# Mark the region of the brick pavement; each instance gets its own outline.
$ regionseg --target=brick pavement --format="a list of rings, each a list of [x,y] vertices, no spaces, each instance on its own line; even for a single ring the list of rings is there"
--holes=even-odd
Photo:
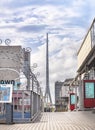
[[[41,120],[38,122],[33,123],[21,124],[6,125],[2,125],[1,123],[0,128],[0,130],[95,130],[95,114],[92,114],[92,112],[84,111],[86,112],[61,112],[57,113],[59,112],[51,113],[43,113],[42,116]]]

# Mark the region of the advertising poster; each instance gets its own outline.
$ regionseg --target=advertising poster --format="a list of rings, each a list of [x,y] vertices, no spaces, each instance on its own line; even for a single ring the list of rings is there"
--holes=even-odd
[[[76,103],[75,96],[76,95],[71,95],[71,104],[75,104]]]
[[[0,84],[0,103],[11,103],[12,101],[12,84]]]
[[[92,82],[93,83],[88,82],[90,83],[85,83],[85,98],[94,98],[94,83]]]

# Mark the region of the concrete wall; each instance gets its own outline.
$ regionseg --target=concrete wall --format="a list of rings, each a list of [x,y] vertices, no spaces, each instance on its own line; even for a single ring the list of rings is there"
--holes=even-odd
[[[23,64],[23,50],[22,50],[21,46],[0,46],[0,80],[16,80],[14,79],[19,77],[19,76],[17,72],[20,72],[20,70]]]

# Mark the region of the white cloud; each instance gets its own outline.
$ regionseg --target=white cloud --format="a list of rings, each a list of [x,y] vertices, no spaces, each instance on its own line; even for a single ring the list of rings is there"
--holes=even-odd
[[[50,55],[49,59],[50,63],[49,61],[50,77],[50,89],[51,87],[52,99],[53,97],[54,89],[54,85],[55,81],[60,80],[60,81],[64,81],[67,78],[71,78],[75,76],[77,68],[77,64],[76,59],[77,58],[75,54],[76,53],[77,43],[76,43],[69,38],[66,39],[66,38],[62,41],[58,38],[52,36],[50,40],[49,41]],[[39,80],[41,80],[43,84],[40,85],[44,87],[45,87],[45,61],[46,63],[45,54],[46,56],[45,48],[45,44],[41,46],[37,49],[39,49],[37,53],[36,51],[36,54],[33,54],[31,58],[31,61],[35,61],[37,62],[39,66],[38,71],[40,70],[41,76],[40,74]],[[55,51],[60,50],[52,55],[50,54],[54,51],[54,52],[55,52]],[[71,43],[72,41],[72,45]]]
[[[36,68],[35,72],[39,71],[41,73],[39,79],[42,83],[41,86],[45,87],[45,61],[46,61],[45,57],[46,53],[45,51],[46,33],[49,32],[49,38],[50,68],[50,84],[52,96],[53,98],[54,92],[54,84],[56,80],[60,80],[64,82],[65,78],[71,78],[75,76],[77,68],[77,60],[76,53],[87,30],[87,27],[90,26],[92,18],[94,15],[95,10],[93,2],[95,1],[91,0],[87,0],[87,2],[80,0],[66,1],[70,3],[68,3],[60,4],[60,0],[58,5],[51,3],[41,5],[43,6],[36,4],[31,5],[33,4],[22,5],[23,1],[21,1],[21,7],[18,5],[14,6],[15,0],[1,0],[0,3],[0,35],[1,39],[10,38],[12,42],[12,44],[19,44],[25,47],[29,46],[32,47],[32,50],[37,50],[31,52],[31,64],[36,63],[38,64],[38,68]],[[34,31],[32,31],[36,29],[39,28],[38,30]],[[90,6],[88,9],[88,2]],[[87,14],[90,12],[91,16]],[[11,7],[16,7],[14,8],[9,8]]]

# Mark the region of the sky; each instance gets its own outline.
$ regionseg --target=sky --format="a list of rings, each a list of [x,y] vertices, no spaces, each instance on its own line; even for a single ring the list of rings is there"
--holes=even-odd
[[[40,75],[38,78],[43,91],[44,93],[45,91],[45,84],[46,80],[45,78],[45,74],[46,58],[45,60],[46,52],[46,33],[48,33],[49,39],[49,60],[50,86],[51,96],[54,103],[54,92],[55,82],[58,81],[63,81],[68,78],[73,78],[76,76],[77,72],[77,52],[90,26],[95,16],[95,4],[94,0],[18,0],[0,0],[0,39],[2,39],[2,43],[4,46],[4,40],[8,38],[11,39],[11,45],[20,45],[24,48],[31,47],[32,51],[31,52],[31,65],[32,67],[34,63],[37,63],[37,68],[33,71],[35,74],[39,71]]]

